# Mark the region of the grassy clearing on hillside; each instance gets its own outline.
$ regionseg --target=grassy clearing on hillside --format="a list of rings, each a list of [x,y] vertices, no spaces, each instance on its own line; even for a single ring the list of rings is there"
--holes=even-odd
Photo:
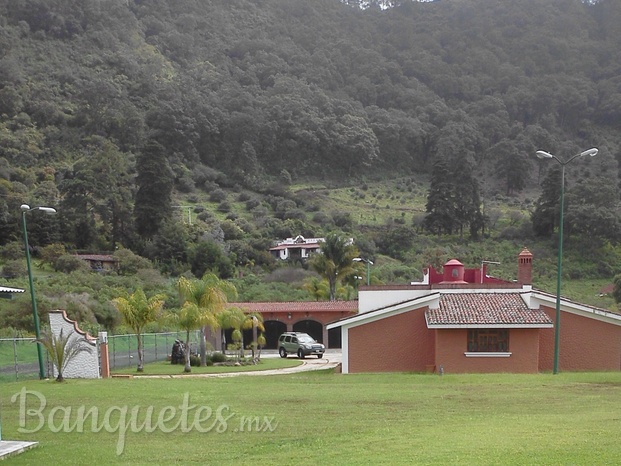
[[[616,464],[618,460],[618,439],[621,434],[621,373],[574,373],[527,375],[452,375],[388,374],[340,375],[327,371],[282,376],[191,379],[72,380],[63,384],[38,381],[4,384],[1,397],[3,439],[39,441],[40,446],[13,459],[11,464],[159,464],[182,463],[213,464],[284,464],[293,461],[298,464]],[[78,407],[98,412],[101,426],[108,412],[109,431],[93,432],[90,418],[84,423],[81,434],[75,430]],[[24,393],[30,415],[25,417],[24,429],[37,432],[19,433],[20,393]],[[205,433],[179,424],[184,405],[190,427],[204,427]],[[151,433],[143,424],[150,406],[153,410]],[[125,412],[126,433],[119,433],[119,418]],[[205,418],[202,424],[193,421],[200,407]],[[132,408],[138,407],[135,425],[129,424]],[[40,403],[44,397],[48,404],[43,410]],[[158,422],[158,415],[170,418]],[[170,428],[170,432],[163,432],[161,426]]]

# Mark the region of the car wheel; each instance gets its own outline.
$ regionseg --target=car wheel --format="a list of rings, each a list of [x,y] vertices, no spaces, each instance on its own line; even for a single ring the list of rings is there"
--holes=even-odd
[[[297,355],[298,353],[298,358],[300,359],[304,359],[305,357],[305,355],[302,349],[299,349]]]
[[[323,354],[319,354],[317,355],[318,359],[321,359],[323,356]]]
[[[287,356],[287,354],[284,348],[281,347],[279,350],[279,354],[281,358],[286,358]]]

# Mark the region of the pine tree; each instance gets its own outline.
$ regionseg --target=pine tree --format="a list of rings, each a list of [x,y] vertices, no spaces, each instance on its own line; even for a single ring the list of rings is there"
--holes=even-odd
[[[158,142],[150,141],[144,148],[142,152],[138,157],[136,165],[137,173],[136,183],[138,187],[135,200],[134,215],[137,233],[144,238],[152,238],[159,230],[164,219],[169,216],[171,209],[171,195],[173,187],[173,173],[165,156],[164,149]]]
[[[427,214],[424,220],[424,226],[428,231],[439,234],[451,234],[456,226],[454,221],[455,215],[454,187],[451,181],[451,174],[447,160],[444,158],[439,158],[433,163],[431,178],[431,184],[427,199],[426,210]]]
[[[531,215],[531,219],[534,231],[537,236],[551,236],[554,232],[555,228],[558,224],[560,196],[560,187],[561,167],[557,165],[550,168],[542,184],[542,192],[535,205],[535,209]]]

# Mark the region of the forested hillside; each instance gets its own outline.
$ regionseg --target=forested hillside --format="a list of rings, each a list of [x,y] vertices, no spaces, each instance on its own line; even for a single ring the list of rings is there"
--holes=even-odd
[[[525,212],[536,212],[534,233],[551,239],[558,211],[558,170],[534,157],[535,150],[544,149],[564,159],[591,147],[600,148],[597,157],[577,161],[568,174],[567,235],[594,235],[598,246],[614,247],[621,238],[618,216],[621,134],[621,3],[617,0],[461,0],[378,2],[319,0],[0,0],[0,246],[20,241],[20,204],[53,206],[60,212],[52,219],[29,216],[30,242],[38,247],[61,243],[67,251],[103,252],[126,248],[155,262],[167,273],[218,271],[222,277],[232,276],[236,267],[272,264],[267,249],[273,240],[299,234],[320,236],[333,229],[355,237],[363,253],[381,253],[402,261],[425,248],[408,251],[412,237],[403,238],[404,229],[430,234],[429,241],[447,234],[489,236],[498,214],[485,210],[496,198],[515,199]],[[362,197],[368,182],[381,183],[403,178],[405,192],[411,180],[429,180],[432,193],[451,193],[449,225],[418,215],[402,216],[394,229],[375,229],[348,214],[347,203],[330,213],[295,185],[357,186]],[[170,221],[180,209],[191,209],[192,226]],[[514,232],[513,239],[533,233],[530,218]],[[544,179],[551,187],[535,202]],[[525,190],[531,193],[530,203],[522,204]],[[460,205],[464,192],[469,192],[468,205]],[[245,209],[248,219],[232,212]],[[429,200],[428,213],[439,207]]]

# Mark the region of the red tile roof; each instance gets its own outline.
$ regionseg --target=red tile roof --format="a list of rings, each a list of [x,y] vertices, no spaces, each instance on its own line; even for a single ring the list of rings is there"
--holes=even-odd
[[[254,312],[319,312],[323,311],[334,312],[357,312],[358,308],[358,301],[305,301],[303,302],[254,302],[228,303],[228,307],[238,307],[244,310]]]
[[[438,309],[430,309],[426,311],[427,322],[429,327],[457,326],[476,326],[481,325],[486,326],[497,325],[506,326],[533,327],[550,326],[552,322],[545,312],[539,309],[529,309],[519,293],[447,293],[440,296],[440,304]]]

